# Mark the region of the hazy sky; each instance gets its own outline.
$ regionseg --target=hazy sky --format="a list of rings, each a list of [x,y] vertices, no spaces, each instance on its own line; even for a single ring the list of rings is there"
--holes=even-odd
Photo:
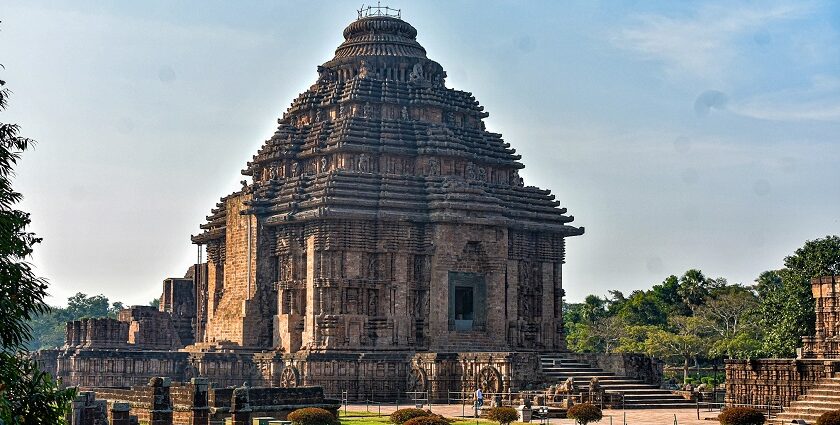
[[[525,184],[551,189],[587,234],[568,240],[564,282],[570,302],[581,300],[586,294],[644,288],[693,267],[734,282],[750,283],[763,270],[779,267],[784,257],[808,240],[840,232],[840,5],[829,2],[556,2],[514,1],[412,2],[390,1],[419,32],[418,40],[448,72],[447,86],[473,92],[489,113],[488,130],[501,133],[523,157]],[[26,197],[22,207],[32,213],[33,229],[45,239],[33,258],[40,274],[50,279],[54,304],[79,291],[142,305],[160,294],[162,278],[182,275],[197,255],[189,239],[221,196],[237,189],[241,170],[272,130],[292,99],[316,80],[316,66],[331,58],[345,26],[355,18],[358,2],[169,2],[52,2],[4,0],[0,7],[0,73],[14,93],[0,121],[21,123],[24,134],[40,142],[19,167],[16,186]]]

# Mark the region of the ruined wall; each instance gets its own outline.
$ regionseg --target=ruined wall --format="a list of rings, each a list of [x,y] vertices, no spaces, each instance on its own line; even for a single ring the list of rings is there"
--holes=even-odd
[[[178,349],[184,347],[175,328],[170,314],[156,309],[150,306],[133,306],[122,310],[118,314],[118,320],[128,324],[128,343],[133,345],[133,349]]]
[[[163,281],[163,291],[160,300],[159,309],[163,312],[169,313],[175,330],[182,344],[187,345],[193,344],[195,340],[194,325],[197,315],[196,290],[194,278],[168,278]],[[195,273],[194,267],[190,270]]]
[[[625,376],[629,378],[640,380],[646,383],[658,386],[662,384],[664,369],[664,361],[641,354],[623,353],[604,354],[602,353],[567,353],[571,356],[593,366],[615,374],[619,376]]]
[[[818,381],[822,379],[840,376],[840,361],[799,359],[761,359],[757,360],[726,360],[726,404],[765,404],[769,403],[787,406],[799,396],[803,394]]]

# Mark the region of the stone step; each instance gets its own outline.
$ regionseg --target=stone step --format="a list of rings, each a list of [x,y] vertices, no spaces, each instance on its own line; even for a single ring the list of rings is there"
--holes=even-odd
[[[589,380],[594,377],[598,377],[601,389],[612,394],[621,394],[625,397],[623,407],[632,409],[671,408],[689,408],[697,405],[694,401],[689,400],[653,385],[647,384],[642,381],[614,374],[595,367],[587,363],[558,354],[541,356],[541,368],[551,384],[560,384],[570,377],[574,378],[577,388],[584,391],[589,390]]]

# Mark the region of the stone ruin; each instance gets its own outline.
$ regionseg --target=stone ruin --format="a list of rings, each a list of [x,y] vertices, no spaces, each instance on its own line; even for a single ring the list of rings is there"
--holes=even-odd
[[[205,425],[226,423],[226,418],[234,425],[251,425],[257,419],[285,420],[288,414],[297,409],[307,407],[318,407],[336,414],[340,405],[339,400],[326,399],[320,387],[282,388],[259,388],[244,386],[233,388],[215,388],[204,378],[193,378],[189,383],[174,384],[166,377],[152,377],[146,385],[140,385],[129,388],[101,388],[94,391],[80,391],[72,404],[67,419],[68,425],[128,425],[141,423],[155,425]]]
[[[840,378],[840,308],[840,276],[828,276],[811,279],[812,294],[815,300],[816,322],[815,335],[802,337],[803,345],[795,359],[768,359],[726,360],[726,401],[727,405],[742,404],[750,404],[788,406],[810,390],[832,378]]]
[[[521,156],[498,134],[486,130],[483,120],[489,115],[471,93],[446,87],[444,67],[427,57],[413,26],[395,16],[362,16],[348,26],[333,58],[317,68],[317,81],[297,97],[279,120],[277,129],[245,167],[242,189],[221,198],[192,242],[199,246],[199,261],[184,277],[165,280],[159,311],[137,306],[120,313],[118,319],[91,319],[69,323],[65,347],[39,353],[42,360],[64,383],[91,388],[139,385],[158,375],[184,382],[203,376],[222,386],[242,384],[271,387],[322,386],[328,394],[360,398],[404,398],[406,391],[422,392],[432,399],[446,399],[449,391],[471,391],[479,386],[489,393],[521,389],[542,381],[538,353],[565,350],[562,313],[565,238],[584,234],[549,191],[523,184]]]

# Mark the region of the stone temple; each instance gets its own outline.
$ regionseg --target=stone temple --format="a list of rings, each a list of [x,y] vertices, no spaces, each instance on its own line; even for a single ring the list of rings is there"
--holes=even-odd
[[[429,391],[444,399],[447,391],[471,390],[477,386],[493,391],[523,388],[538,377],[539,353],[564,351],[562,309],[565,238],[584,234],[549,191],[523,184],[520,157],[500,135],[486,130],[483,120],[489,115],[470,93],[447,87],[444,67],[429,58],[416,38],[417,30],[398,16],[360,14],[360,18],[347,26],[334,57],[318,67],[317,81],[297,98],[278,121],[277,129],[241,172],[247,177],[239,191],[222,197],[192,240],[205,253],[185,277],[165,280],[160,310],[137,307],[122,312],[119,318],[69,322],[65,348],[41,355],[65,382],[87,386],[122,386],[144,383],[154,376],[170,376],[176,381],[201,376],[223,385],[240,384],[271,386],[322,385],[328,394],[401,394],[408,390]]]

